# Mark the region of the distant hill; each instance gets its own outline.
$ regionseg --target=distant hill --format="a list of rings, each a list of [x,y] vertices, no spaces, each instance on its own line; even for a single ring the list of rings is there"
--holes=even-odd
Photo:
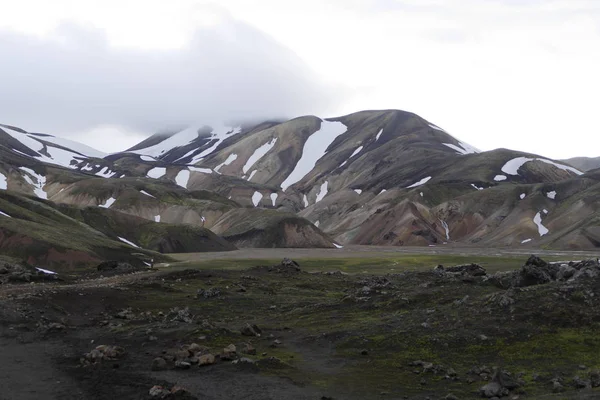
[[[563,160],[564,162],[577,168],[583,171],[589,171],[595,169],[600,168],[600,157],[593,158],[585,157],[576,157],[569,159]]]
[[[600,241],[600,189],[598,173],[586,173],[571,161],[555,161],[539,155],[504,149],[482,152],[414,113],[396,110],[378,110],[325,119],[309,115],[282,122],[273,121],[235,126],[201,124],[154,135],[126,151],[105,155],[84,145],[6,125],[0,125],[0,187],[16,198],[44,199],[57,212],[73,215],[73,207],[84,211],[76,219],[113,240],[121,224],[130,224],[129,215],[146,222],[151,235],[137,237],[145,231],[135,231],[132,241],[149,251],[195,251],[250,247],[338,247],[345,244],[434,246],[449,243],[480,246],[539,247],[579,249],[598,248]],[[81,215],[97,215],[91,209],[99,210],[112,223],[106,226],[95,225]],[[183,227],[206,228],[211,245],[197,247],[191,238],[203,236],[203,231]],[[10,223],[0,217],[0,228]],[[0,240],[0,247],[7,249],[10,245]]]

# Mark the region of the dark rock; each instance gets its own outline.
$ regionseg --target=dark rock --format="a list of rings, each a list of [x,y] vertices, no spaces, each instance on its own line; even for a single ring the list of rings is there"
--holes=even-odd
[[[156,358],[152,361],[151,368],[152,371],[162,371],[167,369],[167,362],[163,358],[159,357],[157,358]]]
[[[591,382],[580,378],[579,376],[575,376],[573,379],[573,384],[576,388],[581,389],[587,388],[591,388]]]
[[[591,371],[589,375],[590,379],[590,383],[593,388],[595,388],[600,387],[600,371],[596,370],[595,371]]]
[[[467,264],[454,266],[446,268],[445,271],[447,273],[463,273],[467,274],[471,276],[485,276],[487,273],[485,269],[481,266],[477,264],[473,263],[471,264]]]
[[[245,343],[242,349],[242,353],[244,354],[251,355],[256,355],[257,353],[256,348],[250,344],[249,343]]]
[[[207,289],[198,289],[197,291],[196,298],[200,299],[201,298],[205,298],[205,299],[217,297],[221,295],[221,290],[218,288],[211,288]]]
[[[288,268],[290,268],[296,271],[300,271],[300,265],[295,261],[288,258],[284,258],[281,262],[281,267]]]
[[[198,365],[201,366],[205,366],[215,364],[216,360],[214,355],[210,354],[206,354],[204,355],[203,355],[198,358],[199,360]]]
[[[190,369],[191,367],[191,363],[186,361],[176,361],[175,364],[175,368],[178,369]]]
[[[248,324],[240,330],[241,334],[245,336],[260,336],[262,332],[258,326],[256,325],[252,325]]]

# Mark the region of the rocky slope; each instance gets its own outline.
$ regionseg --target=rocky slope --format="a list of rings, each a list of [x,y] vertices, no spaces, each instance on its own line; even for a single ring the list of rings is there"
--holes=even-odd
[[[522,246],[579,249],[597,247],[599,242],[599,177],[593,171],[585,173],[565,163],[530,154],[504,149],[482,152],[455,138],[441,128],[412,113],[394,110],[360,112],[337,118],[323,119],[314,116],[229,127],[196,125],[178,131],[156,134],[126,151],[109,155],[47,135],[33,134],[14,127],[0,125],[0,189],[79,207],[104,207],[161,224],[189,224],[206,228],[239,247],[332,247],[336,244],[416,245],[427,246],[454,243],[483,246]]]

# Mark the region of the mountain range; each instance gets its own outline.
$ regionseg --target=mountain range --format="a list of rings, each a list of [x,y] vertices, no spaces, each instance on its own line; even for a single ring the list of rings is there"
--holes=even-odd
[[[445,130],[413,113],[396,110],[362,111],[333,119],[305,116],[286,121],[277,120],[233,126],[199,124],[156,134],[122,152],[106,154],[76,142],[7,125],[0,125],[0,253],[43,266],[63,269],[96,264],[108,259],[120,259],[135,263],[166,259],[164,253],[230,250],[247,247],[341,247],[345,245],[438,246],[458,244],[462,246],[589,249],[600,247],[600,172],[598,160],[553,160],[539,155],[504,149],[482,152],[450,135]]]

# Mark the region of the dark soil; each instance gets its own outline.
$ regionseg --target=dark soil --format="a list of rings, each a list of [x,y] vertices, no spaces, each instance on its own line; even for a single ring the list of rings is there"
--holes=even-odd
[[[258,267],[241,271],[191,270],[172,272],[149,272],[70,283],[2,285],[0,295],[0,399],[148,399],[151,386],[181,386],[200,399],[443,399],[451,393],[460,399],[480,398],[479,388],[492,382],[495,368],[509,373],[519,384],[508,391],[508,399],[584,399],[600,398],[600,388],[591,388],[595,370],[600,369],[600,277],[574,282],[558,282],[500,290],[488,277],[436,271],[384,275],[347,275],[339,272],[309,273],[290,267]],[[151,371],[152,360],[178,351],[194,342],[216,356],[216,364],[179,370],[170,359],[166,371]],[[125,349],[124,356],[95,363],[83,362],[83,356],[99,345],[116,345]],[[261,336],[243,336],[240,330],[250,324],[260,326]],[[238,353],[229,358],[223,349],[233,343]],[[256,348],[256,354],[242,354],[247,343]],[[577,388],[575,376],[590,387]],[[252,362],[231,362],[244,356]],[[561,384],[560,394],[555,387],[553,380]]]

